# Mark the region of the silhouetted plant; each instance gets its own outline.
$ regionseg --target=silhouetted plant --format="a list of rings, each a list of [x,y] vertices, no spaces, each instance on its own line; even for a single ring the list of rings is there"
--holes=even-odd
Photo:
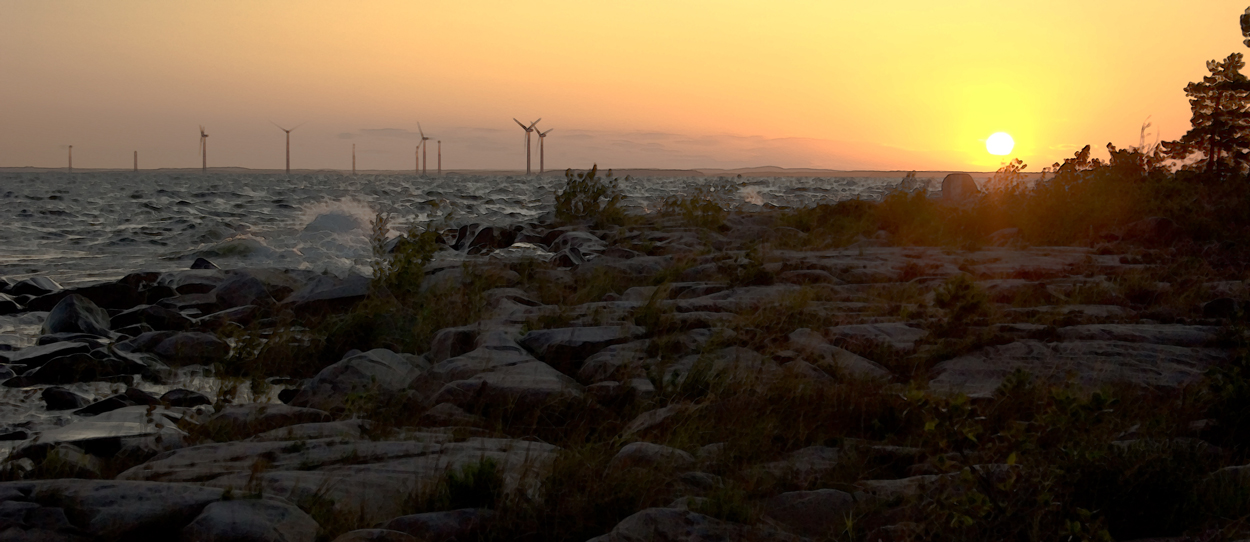
[[[557,221],[565,222],[579,220],[590,220],[600,225],[613,224],[619,225],[623,223],[625,216],[620,204],[623,197],[619,190],[619,181],[612,177],[610,169],[605,179],[598,177],[597,164],[587,172],[575,173],[570,169],[565,172],[566,183],[564,189],[555,196],[555,211]]]

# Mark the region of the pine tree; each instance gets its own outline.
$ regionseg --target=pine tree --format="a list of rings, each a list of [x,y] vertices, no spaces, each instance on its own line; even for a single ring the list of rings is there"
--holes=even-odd
[[[1191,128],[1180,140],[1164,143],[1164,151],[1170,158],[1185,160],[1197,154],[1202,155],[1200,159],[1188,165],[1187,169],[1204,170],[1218,179],[1226,170],[1244,172],[1250,165],[1250,80],[1239,71],[1245,66],[1242,53],[1232,53],[1223,61],[1208,60],[1207,69],[1212,73],[1200,82],[1192,82],[1183,89],[1189,98],[1192,112]]]

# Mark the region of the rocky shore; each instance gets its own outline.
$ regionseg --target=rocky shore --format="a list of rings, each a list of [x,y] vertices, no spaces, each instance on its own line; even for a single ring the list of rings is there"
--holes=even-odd
[[[810,246],[807,232],[782,225],[777,212],[735,213],[711,229],[664,217],[601,229],[580,225],[467,226],[439,233],[435,258],[422,266],[420,286],[405,297],[364,276],[339,277],[289,269],[220,269],[203,259],[181,272],[133,273],[117,281],[67,289],[44,277],[0,281],[0,315],[17,333],[0,336],[4,459],[0,474],[0,540],[468,540],[479,539],[710,540],[922,540],[929,522],[953,522],[952,509],[977,522],[976,507],[1006,507],[1048,480],[1029,454],[1056,446],[1043,440],[1015,446],[1053,427],[1103,440],[1089,449],[1202,453],[1201,492],[1250,492],[1250,467],[1242,454],[1213,444],[1221,429],[1190,397],[1235,356],[1246,282],[1181,264],[1175,250],[1128,241],[1157,223],[1134,224],[1121,237],[1093,247],[1025,247],[1007,230],[975,247],[895,247],[885,231],[837,249]],[[1044,425],[1038,413],[1018,435],[1004,428],[983,431],[1026,397],[1047,408],[1091,409],[1088,417]],[[1103,516],[1119,536],[1176,536],[1171,523],[1128,529]],[[1080,512],[1046,504],[1036,518],[1055,521]],[[1125,403],[1104,413],[1089,405],[1113,395]],[[986,502],[960,501],[975,492]]]

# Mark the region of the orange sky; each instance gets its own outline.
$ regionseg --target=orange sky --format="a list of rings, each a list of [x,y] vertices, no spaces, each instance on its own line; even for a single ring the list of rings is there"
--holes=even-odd
[[[64,166],[66,145],[73,145],[76,167],[131,167],[132,151],[139,150],[141,167],[197,167],[198,124],[207,126],[210,166],[283,167],[283,133],[269,123],[304,124],[292,134],[292,167],[349,169],[352,142],[362,170],[411,168],[417,123],[442,141],[446,169],[524,169],[522,131],[510,119],[541,120],[540,129],[555,128],[547,140],[547,169],[586,166],[708,168],[764,166],[870,169],[993,170],[1002,160],[985,152],[983,140],[997,130],[1014,135],[1017,155],[1035,169],[1070,156],[1079,145],[1134,145],[1148,115],[1163,139],[1175,139],[1188,128],[1189,111],[1182,87],[1206,73],[1204,62],[1244,50],[1237,21],[1248,2],[1151,0],[946,1],[614,1],[207,1],[203,2],[0,0],[0,166]]]

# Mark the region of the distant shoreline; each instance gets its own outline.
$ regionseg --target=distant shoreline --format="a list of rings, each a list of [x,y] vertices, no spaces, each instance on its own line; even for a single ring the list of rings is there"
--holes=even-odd
[[[912,170],[887,170],[883,171],[815,169],[811,168],[786,168],[767,166],[760,167],[729,169],[681,169],[635,168],[612,169],[615,176],[652,177],[732,177],[740,175],[744,177],[848,177],[871,178],[902,178]],[[284,174],[284,169],[256,169],[240,167],[208,167],[209,173],[262,174]],[[492,170],[448,169],[442,174],[473,175],[525,175],[521,170]],[[943,171],[915,171],[918,178],[933,178],[940,179],[951,173],[967,173],[978,179],[988,178],[994,172]],[[66,168],[28,167],[0,167],[0,173],[28,173],[65,172]],[[199,173],[201,168],[165,168],[139,169],[142,173]],[[411,170],[389,170],[359,169],[357,175],[394,175],[411,174]],[[75,172],[85,173],[130,172],[131,168],[75,168]],[[349,174],[351,170],[331,169],[294,169],[291,174],[329,173]],[[564,170],[553,170],[542,173],[542,177],[563,176]],[[1039,174],[1035,172],[1025,174],[1030,179],[1036,178]]]

